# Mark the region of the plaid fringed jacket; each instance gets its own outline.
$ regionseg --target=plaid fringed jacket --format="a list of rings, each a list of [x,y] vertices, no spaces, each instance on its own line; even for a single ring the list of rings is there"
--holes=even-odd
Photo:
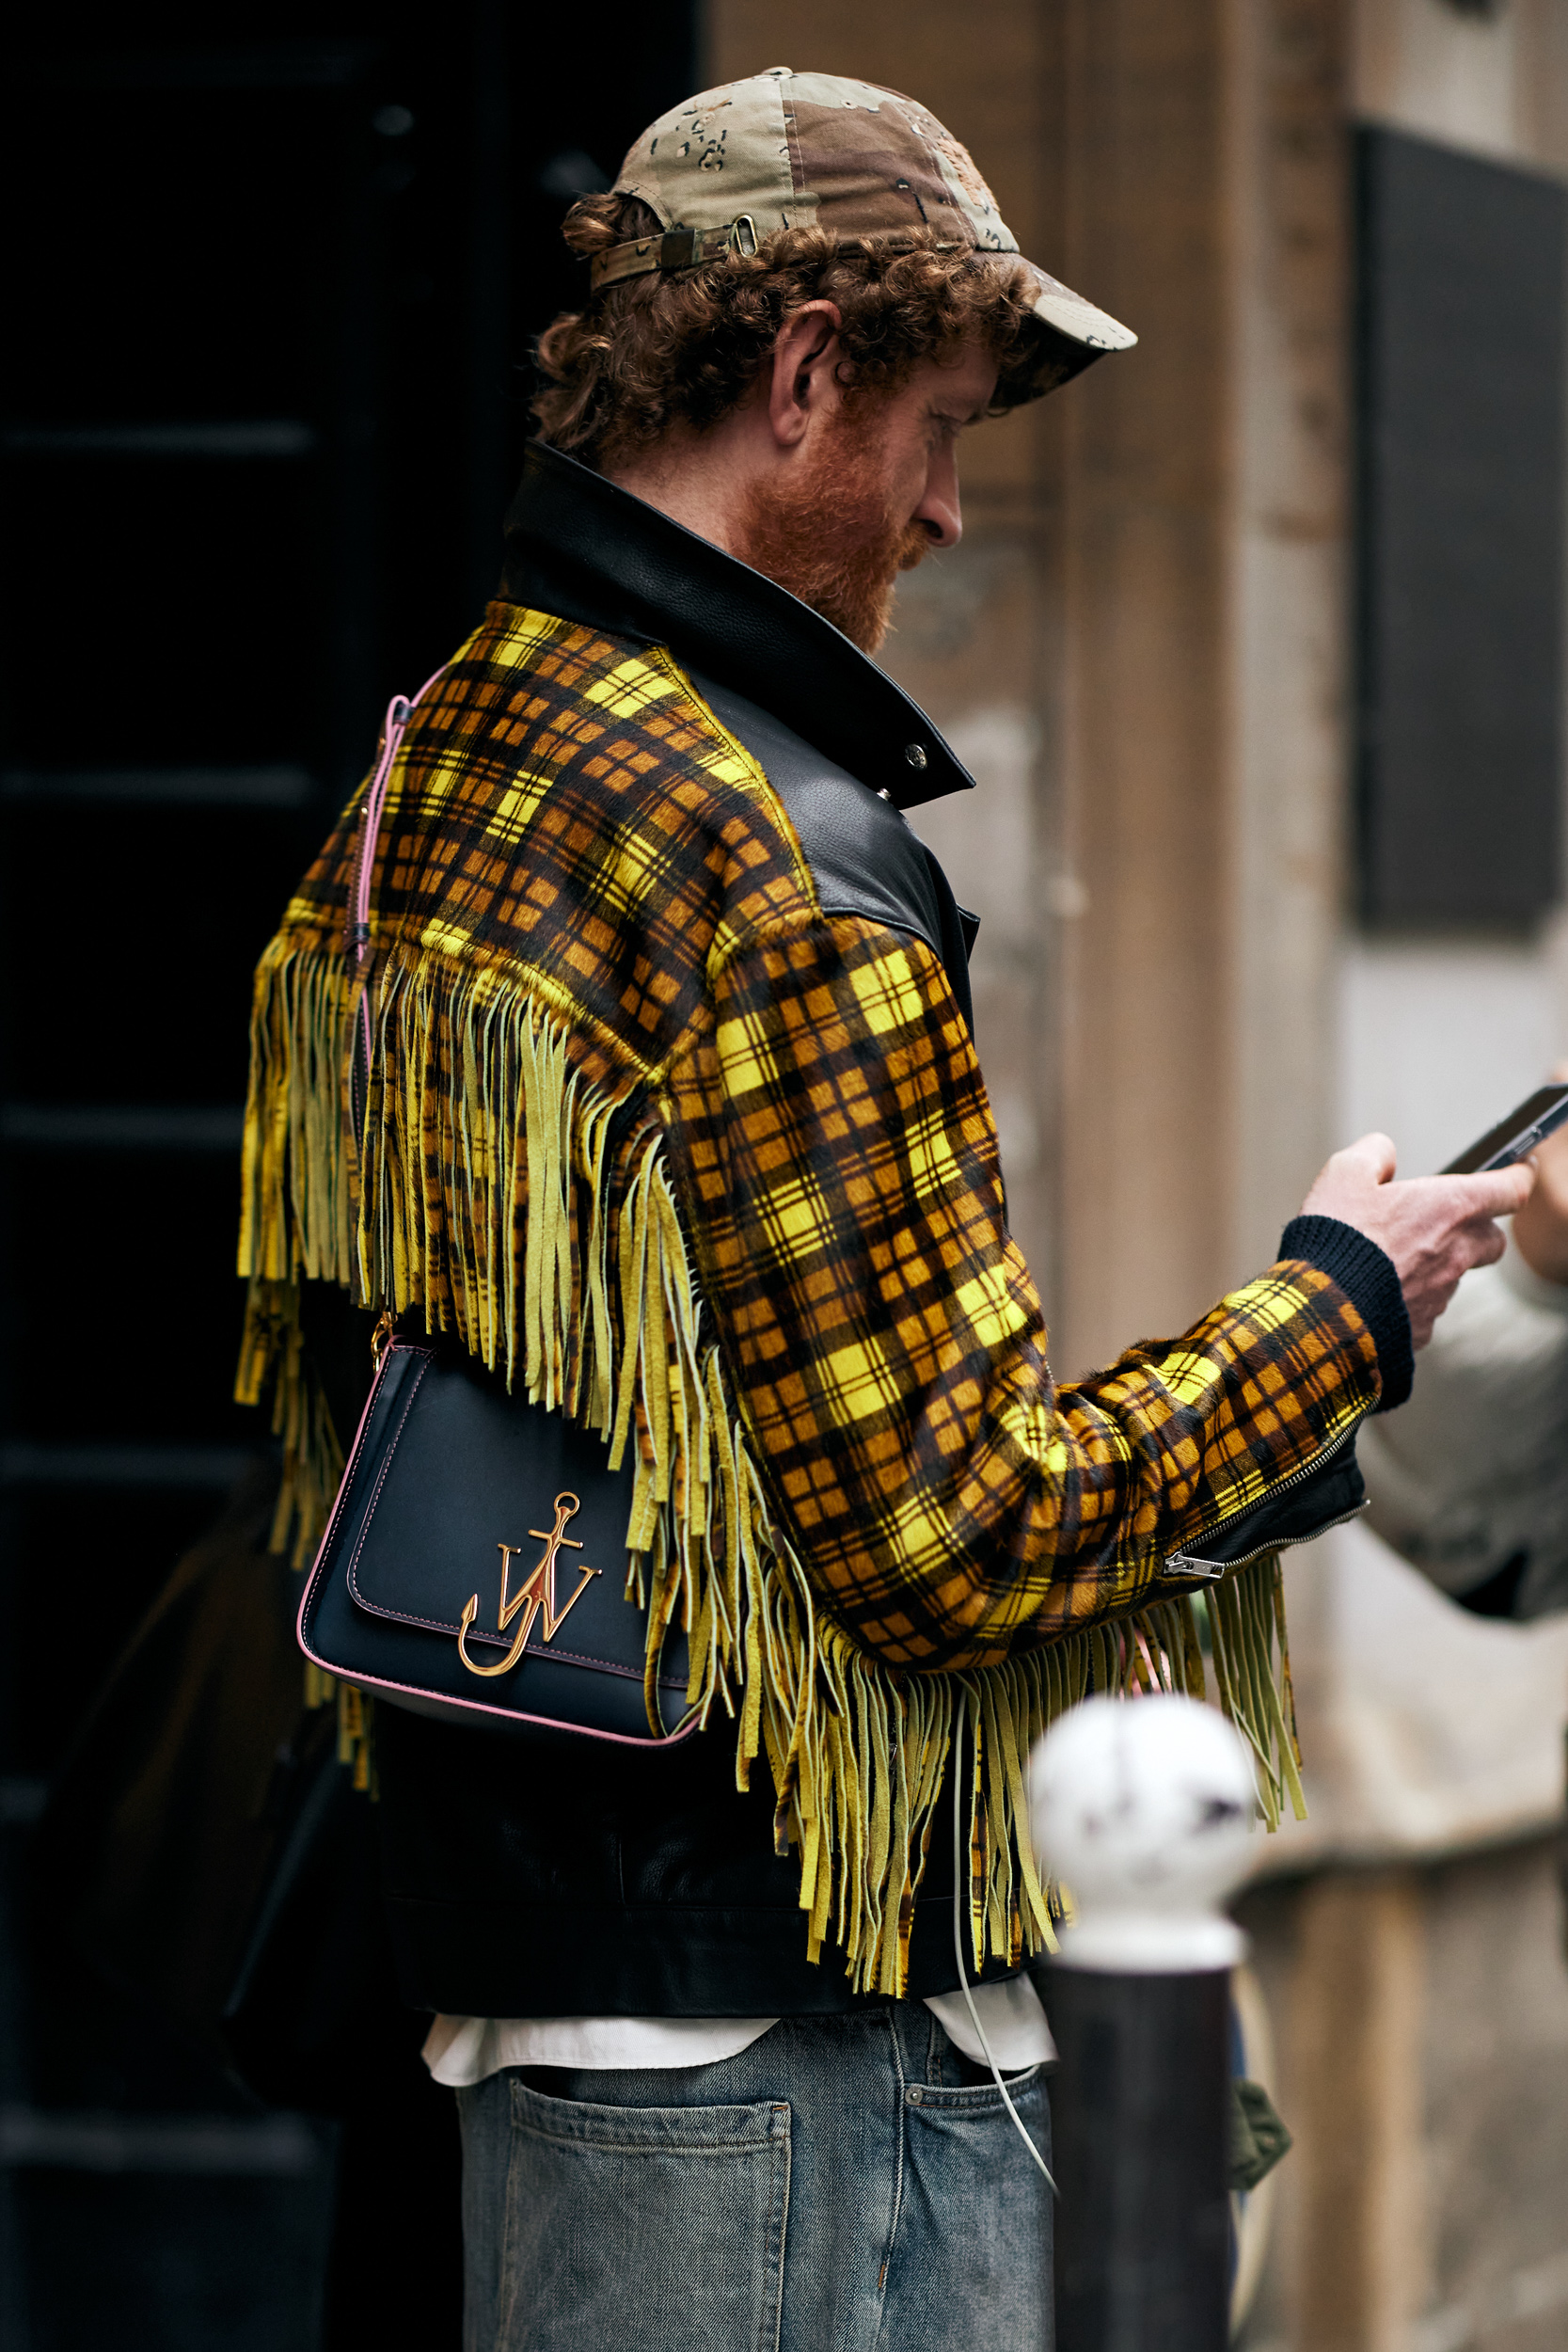
[[[1087,1688],[1199,1684],[1206,1647],[1225,1704],[1252,1738],[1269,1804],[1297,1786],[1273,1543],[1325,1523],[1323,1478],[1380,1389],[1366,1284],[1299,1257],[1274,1265],[1175,1341],[1139,1343],[1098,1376],[1057,1387],[1034,1283],[1008,1232],[994,1125],[972,1041],[945,884],[924,865],[899,900],[898,858],[924,860],[881,779],[947,789],[951,756],[898,691],[793,599],[567,460],[535,450],[514,527],[512,585],[418,707],[394,773],[373,880],[372,1059],[362,1163],[342,1095],[360,983],[342,941],[363,800],[351,802],[292,903],[257,975],[242,1263],[254,1290],[243,1392],[277,1375],[300,1542],[315,1533],[336,1471],[335,1434],[309,1385],[290,1316],[302,1279],[424,1320],[639,1464],[629,1547],[650,1624],[676,1617],[689,1635],[691,1692],[742,1790],[759,1754],[805,1955],[841,1946],[850,1994],[905,1989],[914,1910],[960,1689],[977,1730],[970,1802],[974,1955],[1013,1966],[1050,1931],[1023,1824],[1022,1757],[1046,1720]],[[887,843],[889,866],[845,882],[816,809],[835,786]],[[818,723],[788,740],[823,772],[792,817],[766,759],[788,721],[810,713],[816,675]],[[530,1987],[439,1975],[434,2006],[527,2014]],[[1186,1562],[1257,1562],[1209,1591],[1200,1642]],[[632,2006],[712,2010],[712,1991],[669,1983]],[[571,2010],[625,2007],[624,1983],[588,1994],[577,1975]],[[478,1775],[494,1745],[443,1729]],[[807,743],[858,752],[859,783]],[[698,688],[726,665],[751,700]],[[721,2006],[768,2008],[761,1986]]]

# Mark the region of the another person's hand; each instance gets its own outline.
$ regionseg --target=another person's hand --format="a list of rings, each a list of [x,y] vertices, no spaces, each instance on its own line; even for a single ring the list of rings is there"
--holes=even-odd
[[[1396,1152],[1390,1138],[1374,1132],[1333,1155],[1316,1181],[1301,1213],[1333,1217],[1360,1231],[1386,1252],[1399,1275],[1416,1349],[1423,1347],[1466,1270],[1494,1262],[1503,1254],[1505,1240],[1495,1219],[1520,1212],[1529,1197],[1535,1173],[1528,1162],[1489,1173],[1395,1181]]]
[[[1546,1281],[1568,1285],[1568,1129],[1566,1125],[1546,1140],[1532,1156],[1538,1180],[1528,1202],[1516,1216],[1513,1233],[1520,1252],[1532,1270]],[[1568,1082],[1568,1062],[1561,1062],[1552,1073],[1553,1079]]]

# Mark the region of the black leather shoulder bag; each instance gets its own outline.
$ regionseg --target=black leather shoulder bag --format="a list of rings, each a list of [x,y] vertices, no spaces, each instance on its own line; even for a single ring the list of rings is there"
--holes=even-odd
[[[646,1670],[644,1613],[624,1597],[635,1464],[611,1472],[601,1438],[512,1393],[470,1357],[393,1335],[386,1345],[297,1617],[300,1646],[324,1670],[413,1711],[541,1740],[561,1733],[638,1745],[666,1744],[696,1728],[686,1708],[687,1637],[672,1628],[653,1673]],[[350,913],[349,946],[362,961],[369,944],[369,893],[388,777],[414,705],[397,696],[389,707],[367,808]],[[361,1115],[371,1036],[368,1002],[356,1035],[356,1116]]]

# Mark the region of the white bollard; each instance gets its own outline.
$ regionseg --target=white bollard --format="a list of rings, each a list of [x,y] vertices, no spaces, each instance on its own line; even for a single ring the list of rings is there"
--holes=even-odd
[[[1218,1712],[1182,1696],[1150,1695],[1133,1701],[1093,1698],[1068,1713],[1037,1744],[1030,1759],[1033,1827],[1041,1867],[1061,1881],[1075,1910],[1046,1987],[1060,2067],[1053,2087],[1053,2138],[1059,2194],[1055,2248],[1057,2352],[1226,2352],[1228,2299],[1228,1971],[1244,1954],[1244,1937],[1217,1906],[1244,1875],[1256,1809],[1252,1770],[1243,1742]]]
[[[1040,1862],[1070,1891],[1077,1917],[1062,1935],[1062,1965],[1137,1973],[1180,1972],[1231,1967],[1244,1956],[1244,1937],[1216,1906],[1246,1875],[1256,1808],[1251,1763],[1242,1740],[1217,1710],[1182,1696],[1152,1695],[1131,1701],[1094,1697],[1068,1712],[1036,1746],[1031,1758],[1032,1827]]]

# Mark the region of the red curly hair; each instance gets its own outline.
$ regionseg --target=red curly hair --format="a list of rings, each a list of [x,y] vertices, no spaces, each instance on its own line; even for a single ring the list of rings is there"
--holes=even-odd
[[[784,321],[805,302],[822,297],[838,307],[846,394],[896,389],[921,362],[977,335],[997,359],[999,374],[991,413],[1000,415],[1049,389],[1063,373],[1034,313],[1032,274],[1014,255],[940,249],[934,230],[858,240],[856,251],[842,251],[821,229],[799,228],[774,232],[750,256],[735,252],[684,272],[650,274],[612,284],[576,312],[562,313],[538,339],[535,357],[542,384],[531,404],[541,439],[602,469],[658,441],[673,424],[711,427],[738,405],[765,365]],[[610,193],[579,199],[567,215],[562,234],[585,263],[616,244],[658,233],[661,226],[641,200]]]

